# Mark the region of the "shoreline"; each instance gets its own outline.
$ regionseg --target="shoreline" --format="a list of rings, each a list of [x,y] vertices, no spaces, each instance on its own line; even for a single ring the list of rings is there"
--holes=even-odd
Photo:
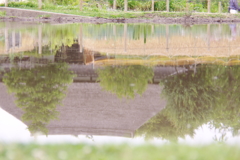
[[[210,24],[233,23],[240,23],[240,16],[226,13],[224,14],[218,14],[222,17],[217,17],[218,15],[217,13],[215,17],[209,16],[215,14],[202,14],[196,13],[192,13],[188,15],[186,14],[182,14],[176,17],[163,17],[161,14],[165,12],[156,12],[144,14],[144,16],[140,16],[135,18],[112,18],[92,17],[75,15],[50,12],[26,9],[13,8],[5,7],[0,7],[0,11],[7,13],[5,16],[0,17],[0,21],[15,22],[30,22],[53,23],[145,23],[168,24]],[[170,13],[173,14],[175,13]]]
[[[227,23],[225,24],[234,23],[240,23],[240,19],[233,19],[213,18],[196,18],[192,17],[188,18],[170,18],[172,17],[164,18],[145,19],[135,18],[118,18],[114,19],[110,18],[109,19],[105,18],[92,17],[88,18],[73,18],[69,17],[65,18],[60,17],[56,18],[48,17],[42,17],[38,18],[30,17],[18,17],[6,16],[4,17],[0,17],[0,21],[3,22],[31,22],[52,23],[143,23],[164,24],[218,24]]]

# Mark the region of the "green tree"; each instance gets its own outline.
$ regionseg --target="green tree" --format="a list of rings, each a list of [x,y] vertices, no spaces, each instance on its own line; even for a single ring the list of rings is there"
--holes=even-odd
[[[194,130],[206,123],[210,124],[211,128],[217,129],[225,136],[227,131],[231,131],[233,135],[237,135],[240,128],[240,101],[239,97],[240,91],[240,66],[202,65],[197,68],[196,74],[190,71],[186,73],[180,74],[163,79],[160,83],[164,88],[161,95],[166,98],[167,102],[166,108],[159,113],[138,129],[137,133],[146,137],[147,138],[151,138],[156,137],[173,141],[176,141],[178,137],[184,138],[185,135],[194,136]]]
[[[152,118],[137,130],[136,135],[139,136],[144,136],[146,140],[154,138],[160,138],[164,140],[168,140],[172,142],[177,142],[179,137],[184,138],[185,138],[186,135],[193,137],[194,133],[194,128],[190,127],[186,125],[185,126],[180,128],[172,123],[165,114],[165,108],[164,110],[160,112],[155,116]]]
[[[214,128],[216,128],[221,129],[219,130],[226,129],[232,131],[233,135],[239,134],[238,133],[239,128],[240,130],[240,123],[239,125],[240,119],[240,97],[239,99],[240,91],[240,67],[238,66],[223,66],[220,68],[219,66],[218,70],[221,71],[216,77],[215,81],[218,92],[220,93],[218,97],[218,102],[214,108],[213,112],[212,113],[212,119],[211,124],[212,124]]]
[[[209,121],[211,111],[215,104],[217,99],[218,93],[216,90],[215,84],[213,82],[213,72],[211,68],[200,66],[196,73],[192,72],[185,73],[181,74],[171,77],[166,78],[166,79],[161,81],[160,85],[165,86],[162,92],[162,96],[166,98],[167,104],[165,114],[174,125],[179,128],[180,127],[185,128],[185,126],[190,126],[188,127],[196,128]]]
[[[58,113],[56,110],[57,105],[61,105],[61,101],[65,96],[65,92],[67,88],[68,84],[72,82],[74,74],[68,70],[67,64],[60,63],[58,64],[49,64],[45,66],[37,66],[31,69],[12,68],[10,72],[5,74],[3,80],[7,87],[10,92],[15,94],[16,100],[16,105],[24,111],[22,118],[22,120],[26,122],[31,133],[34,133],[39,131],[44,133],[47,135],[48,129],[47,131],[46,125],[53,119],[57,119]]]
[[[163,88],[161,96],[165,98],[167,102],[165,109],[159,113],[140,128],[138,129],[140,130],[139,135],[143,135],[146,137],[151,138],[155,137],[165,139],[172,141],[177,141],[178,137],[184,138],[185,135],[194,136],[194,130],[205,123],[207,123],[210,119],[211,112],[216,99],[215,85],[212,80],[213,72],[207,67],[199,66],[196,73],[192,71],[168,77],[160,81],[160,85],[164,87]]]
[[[143,94],[146,89],[149,82],[152,82],[153,74],[154,76],[153,69],[151,68],[146,66],[136,65],[134,66],[107,66],[97,71],[99,78],[98,76],[98,81],[100,81],[100,86],[101,84],[102,88],[115,94],[119,97],[133,98],[137,94]]]

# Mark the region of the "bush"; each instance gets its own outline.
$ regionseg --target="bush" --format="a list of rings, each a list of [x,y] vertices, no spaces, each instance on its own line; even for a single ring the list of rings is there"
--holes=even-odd
[[[138,1],[130,0],[132,1],[128,1],[128,9],[135,10],[140,10],[141,6],[141,3]]]
[[[38,6],[38,4],[34,2],[9,2],[8,5],[8,7],[12,7],[15,8],[13,7],[22,8],[37,8]],[[0,6],[5,6],[5,4],[1,4]]]
[[[162,11],[166,10],[166,1],[158,1],[154,3],[154,10],[157,11]]]
[[[49,0],[46,2],[51,3],[57,5],[78,5],[79,4],[79,0]]]

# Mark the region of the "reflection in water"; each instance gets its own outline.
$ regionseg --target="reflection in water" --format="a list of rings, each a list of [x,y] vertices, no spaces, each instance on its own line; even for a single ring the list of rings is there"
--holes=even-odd
[[[135,94],[139,94],[142,95],[146,89],[149,82],[151,82],[153,78],[154,72],[153,74],[153,69],[149,67],[138,65],[139,66],[134,65],[132,66],[107,66],[98,70],[97,72],[99,77],[98,78],[103,89],[111,92],[112,93],[116,94],[119,98],[124,97],[130,98],[134,98]]]
[[[22,69],[17,67],[11,68],[10,72],[6,73],[4,76],[3,81],[7,86],[10,92],[14,93],[16,100],[16,105],[24,111],[22,118],[22,120],[28,124],[28,128],[31,133],[41,132],[47,135],[48,129],[47,131],[46,124],[52,120],[57,118],[58,113],[56,110],[57,105],[61,104],[61,100],[65,97],[65,92],[67,89],[67,85],[72,82],[73,74],[67,70],[68,66],[65,64],[58,64],[49,64],[45,66],[37,66],[33,68],[29,69]]]
[[[155,137],[170,140],[177,140],[179,136],[183,138],[187,135],[194,136],[194,130],[203,125],[208,123],[212,128],[219,129],[224,136],[228,130],[231,132],[233,136],[238,135],[238,131],[240,128],[239,120],[240,122],[240,104],[239,95],[240,83],[239,66],[228,66],[230,67],[214,65],[207,66],[203,65],[198,67],[196,73],[188,72],[163,79],[160,83],[164,88],[161,95],[165,97],[167,101],[166,108],[160,112],[154,117],[142,126],[138,131],[138,135],[144,135],[147,139]]]
[[[27,30],[25,26],[14,30],[9,23],[0,36],[0,64],[3,81],[16,98],[16,103],[24,112],[22,118],[27,124],[31,132],[41,131],[47,134],[48,128],[52,134],[89,134],[110,135],[128,137],[141,136],[150,139],[155,137],[172,141],[177,141],[179,137],[183,138],[187,135],[194,137],[195,130],[205,124],[221,131],[223,139],[226,132],[231,132],[233,136],[238,135],[240,110],[239,105],[239,55],[240,51],[239,42],[239,25],[198,25],[185,28],[179,25],[165,25],[105,24],[101,25],[89,24],[57,25],[53,26],[45,24],[38,26],[29,25]],[[66,107],[63,109],[59,121],[55,120],[58,116],[56,109],[62,101]],[[74,79],[74,84],[69,87],[67,92],[67,87]],[[64,99],[66,92],[68,97]],[[75,78],[72,73],[77,74]]]
[[[229,24],[229,27],[231,31],[231,40],[235,40],[237,36],[237,25],[235,24]]]

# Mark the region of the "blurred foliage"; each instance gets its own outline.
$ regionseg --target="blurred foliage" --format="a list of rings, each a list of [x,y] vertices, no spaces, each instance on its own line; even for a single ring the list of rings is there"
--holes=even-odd
[[[115,94],[119,97],[134,98],[136,94],[143,94],[146,89],[149,82],[152,82],[153,74],[154,76],[153,70],[152,68],[145,66],[138,65],[134,66],[107,66],[98,70],[97,69],[98,77],[98,81],[100,81],[100,84],[103,89]]]
[[[185,145],[181,144],[151,145],[147,144],[141,145],[136,145],[122,144],[118,145],[114,144],[100,145],[91,145],[82,143],[78,144],[40,144],[0,144],[0,160],[10,160],[8,159],[16,160],[28,160],[32,159],[45,160],[53,160],[60,159],[71,160],[75,159],[86,160],[137,160],[144,160],[148,159],[155,160],[205,160],[209,159],[218,160],[239,160],[240,154],[240,149],[238,145],[218,145],[214,144],[208,145]]]
[[[176,127],[180,128],[184,128],[187,126],[194,128],[196,128],[200,126],[204,123],[208,122],[209,118],[209,114],[213,107],[218,96],[212,79],[213,75],[213,71],[207,67],[198,67],[197,71],[195,74],[192,72],[181,74],[171,77],[166,78],[166,79],[161,81],[160,84],[165,87],[162,92],[163,97],[165,97],[167,101],[167,105],[165,110],[165,114],[173,124]]]
[[[153,118],[152,118],[146,123],[137,130],[136,135],[139,136],[144,136],[145,138],[145,140],[149,140],[153,138],[153,137],[157,138],[161,138],[163,140],[168,140],[172,142],[177,142],[178,140],[178,138],[185,138],[186,135],[193,137],[194,133],[194,128],[190,127],[189,127],[186,125],[181,127],[181,128],[173,124],[168,118],[165,114],[165,110],[163,110]]]
[[[187,8],[187,3],[189,3],[189,11],[198,12],[207,12],[207,0],[188,0],[190,1],[182,0],[170,0],[169,5],[169,7],[170,11],[175,12],[186,12]],[[45,9],[53,9],[51,10],[60,9],[66,9],[79,11],[79,0],[44,0],[42,8]],[[107,11],[108,9],[113,7],[113,0],[84,0],[83,2],[84,10],[90,10],[98,13],[98,9],[103,9]],[[128,0],[128,10],[137,11],[151,11],[152,3],[151,1],[143,0]],[[32,1],[22,2],[9,2],[9,7],[24,8],[38,8],[38,5],[37,0],[30,0]],[[222,5],[222,12],[228,12],[229,1],[225,0],[215,0],[211,1],[211,12],[216,14],[219,10],[218,5],[220,1]],[[154,10],[157,11],[165,11],[166,9],[166,0],[156,0],[154,3]],[[119,10],[124,10],[124,0],[116,0],[117,8]],[[0,4],[0,6],[4,6],[4,4]]]
[[[136,40],[140,39],[140,38],[142,35],[143,34],[144,43],[146,43],[147,39],[147,36],[152,34],[152,26],[148,25],[135,25],[137,26],[132,26],[134,27],[133,30],[133,39]]]
[[[53,3],[55,5],[78,5],[79,4],[79,0],[45,0],[46,3]]]
[[[35,46],[33,50],[28,51],[24,51],[22,54],[22,55],[27,56],[41,58],[44,56],[55,55],[56,51],[55,53],[55,49],[57,49],[60,47],[55,46],[57,47],[54,49],[49,48],[51,47],[47,45],[43,46],[42,47],[42,52],[43,53],[39,54],[38,46]]]
[[[77,24],[68,25],[64,24],[66,25],[57,25],[53,27],[54,26],[48,25],[44,25],[42,28],[42,37],[46,42],[47,40],[49,45],[50,43],[50,48],[54,51],[55,51],[61,46],[64,44],[66,46],[71,46],[74,42],[74,40],[78,39],[77,35],[79,34],[79,25]]]
[[[204,42],[208,35],[209,36],[207,31],[208,29],[207,25],[194,25],[189,27],[185,27],[180,25],[168,25],[168,26],[160,24],[127,24],[127,38],[131,40],[138,40],[142,38],[145,42],[146,41],[150,38],[155,37],[165,38],[166,34],[166,27],[168,27],[170,36],[196,36],[204,40]],[[105,39],[107,36],[109,40],[110,39],[122,38],[124,35],[124,24],[103,24],[99,25],[93,24],[82,24],[83,28],[84,37],[94,38],[99,40],[100,39]],[[228,37],[229,35],[230,37],[229,31],[230,33],[229,26],[227,25],[221,25],[221,30],[219,29],[219,25],[215,24],[211,24],[210,27],[211,37],[215,37],[223,39]],[[72,30],[74,30],[74,27],[73,28]],[[116,30],[116,32],[113,31]]]
[[[23,121],[26,122],[31,133],[41,132],[47,135],[48,129],[47,131],[46,125],[52,120],[57,118],[58,114],[56,107],[61,104],[61,100],[65,97],[65,92],[67,89],[68,84],[72,83],[74,75],[68,69],[67,64],[59,63],[57,64],[49,64],[45,66],[37,66],[31,69],[24,69],[16,67],[12,68],[10,72],[6,73],[4,76],[3,81],[6,85],[10,93],[14,93],[16,100],[16,105],[24,111],[22,118]]]
[[[203,125],[208,123],[211,128],[221,131],[223,135],[228,131],[234,136],[239,134],[238,131],[240,128],[240,101],[239,97],[240,91],[240,66],[202,65],[197,68],[196,73],[189,71],[185,73],[175,75],[162,80],[159,84],[164,87],[161,95],[166,99],[167,103],[166,107],[160,112],[137,130],[137,135],[141,136],[145,136],[146,139],[150,139],[155,137],[170,140],[177,140],[177,138],[184,138],[185,135],[194,136],[194,130]]]
[[[19,8],[38,8],[38,3],[35,1],[23,1],[21,2],[10,2],[8,3],[8,7],[11,7],[16,8],[14,7]],[[0,6],[5,6],[5,3],[1,3],[3,4],[0,4]]]
[[[6,16],[6,11],[0,11],[0,17],[5,16]]]
[[[53,26],[49,24],[42,24],[42,25],[31,27],[30,27],[26,30],[25,28],[19,31],[27,37],[30,36],[34,39],[39,39],[39,31],[41,35],[42,45],[42,54],[38,54],[38,45],[34,46],[34,49],[29,51],[24,51],[24,56],[29,56],[40,57],[44,55],[52,55],[56,54],[56,51],[60,49],[62,45],[70,47],[71,46],[78,41],[79,30],[80,26],[79,24],[74,24],[68,25],[70,24],[55,25]]]
[[[234,135],[239,134],[238,131],[240,128],[240,97],[239,99],[240,91],[240,67],[238,66],[230,66],[228,67],[219,67],[218,69],[218,73],[215,77],[215,85],[219,94],[217,101],[218,102],[215,107],[212,113],[212,120],[211,122],[214,127],[222,129],[231,129]]]
[[[38,30],[42,31],[42,44],[44,52],[41,53],[44,55],[48,55],[55,54],[58,49],[63,45],[71,47],[70,46],[79,39],[80,31],[82,27],[82,35],[84,39],[89,39],[105,40],[110,41],[122,39],[124,35],[124,24],[89,24],[64,24],[58,25],[42,24],[39,26],[30,26],[26,28],[17,28],[13,31],[21,33],[23,39],[29,39],[34,41],[39,38],[38,35]],[[159,38],[159,42],[166,37],[166,28],[170,29],[169,30],[169,34],[170,38],[174,36],[187,36],[194,37],[196,36],[205,41],[205,39],[209,36],[207,30],[207,25],[194,25],[190,27],[186,27],[178,25],[170,25],[168,26],[160,24],[128,24],[126,28],[127,28],[127,39],[132,40],[140,40],[146,43],[149,39],[154,38]],[[227,25],[220,26],[215,24],[211,24],[210,29],[211,37],[215,39],[227,39],[231,36],[229,26]],[[34,50],[29,51],[25,51],[24,55],[42,56],[38,54],[38,47],[36,44]],[[2,41],[0,38],[0,45],[4,48],[4,35],[2,35]],[[12,29],[9,29],[9,33],[11,34]],[[236,29],[240,29],[238,25]]]
[[[187,3],[189,3],[189,11],[206,12],[207,12],[207,1],[191,0],[188,1],[184,0],[170,0],[169,3],[169,7],[170,11],[177,12],[185,12],[186,10]],[[142,0],[128,0],[128,8],[129,10],[140,11],[151,11],[152,3],[152,1]],[[224,1],[220,0],[213,0],[211,4],[211,12],[214,13],[215,13],[219,11],[218,6],[219,1],[221,1],[222,5],[222,10],[223,12],[227,12],[228,10],[228,4],[229,2],[225,0]],[[157,11],[165,11],[166,9],[166,0],[157,0],[155,1],[154,2],[154,10]],[[124,8],[124,0],[117,0],[117,9],[119,9],[123,10]],[[113,0],[108,0],[111,7],[113,7]]]

